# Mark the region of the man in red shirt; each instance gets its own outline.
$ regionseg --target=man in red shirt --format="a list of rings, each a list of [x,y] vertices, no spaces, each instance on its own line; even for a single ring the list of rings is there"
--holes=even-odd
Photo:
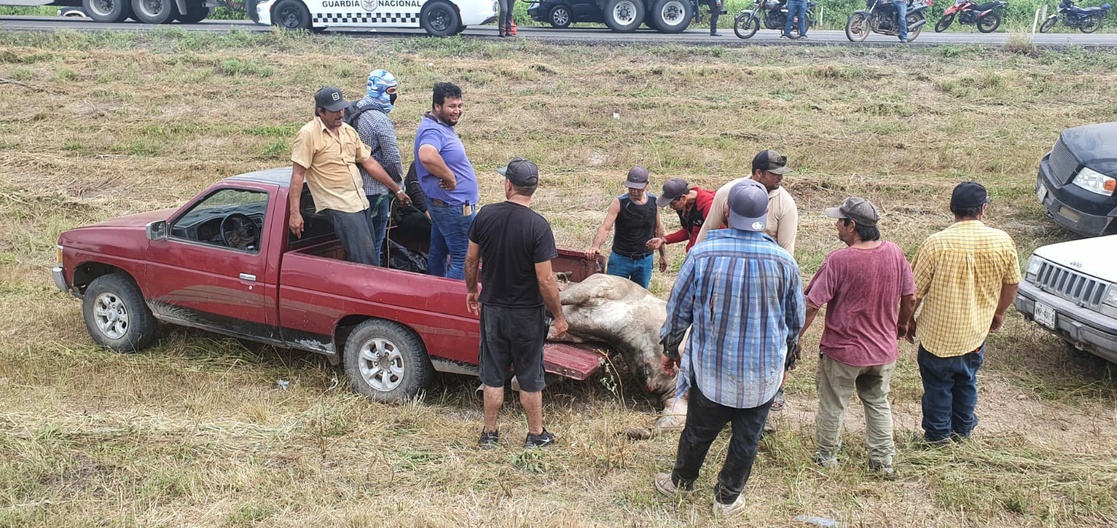
[[[911,268],[901,249],[893,243],[881,241],[878,226],[879,214],[875,206],[863,198],[848,198],[840,207],[826,209],[825,215],[834,219],[838,237],[847,247],[833,251],[827,256],[808,287],[806,319],[799,338],[807,331],[821,307],[826,306],[825,325],[820,344],[820,357],[816,380],[820,402],[816,420],[816,444],[815,462],[825,467],[836,467],[844,411],[855,389],[863,404],[866,420],[866,433],[869,450],[869,468],[885,478],[894,479],[896,475],[892,465],[894,450],[892,419],[888,397],[890,381],[898,355],[897,339],[907,334],[907,323],[915,307],[915,286]]]
[[[646,244],[649,249],[657,250],[664,245],[687,241],[685,251],[689,252],[694,245],[712,205],[714,197],[714,192],[697,187],[690,187],[685,180],[678,178],[671,178],[664,183],[662,193],[657,199],[657,206],[662,207],[669,206],[676,211],[679,217],[681,228],[677,231],[662,237],[651,238]]]

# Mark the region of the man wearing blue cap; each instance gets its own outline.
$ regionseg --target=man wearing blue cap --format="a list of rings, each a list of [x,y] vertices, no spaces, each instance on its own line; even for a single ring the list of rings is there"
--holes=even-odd
[[[687,394],[689,409],[679,443],[674,471],[655,475],[655,490],[669,497],[691,492],[710,446],[727,423],[732,423],[732,434],[725,461],[714,489],[713,514],[727,517],[743,512],[745,505],[742,493],[755,460],[762,428],[782,379],[788,351],[797,348],[797,338],[804,321],[804,302],[798,266],[790,254],[764,233],[767,222],[768,194],[762,183],[747,179],[729,190],[727,219],[730,228],[710,232],[705,243],[696,245],[688,254],[672,290],[661,335],[664,348],[664,367],[669,373],[678,368],[676,396]],[[678,351],[689,327],[689,340],[683,355]]]

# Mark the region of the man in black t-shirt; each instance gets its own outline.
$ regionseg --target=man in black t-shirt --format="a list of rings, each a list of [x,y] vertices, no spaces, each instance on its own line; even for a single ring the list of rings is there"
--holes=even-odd
[[[493,448],[499,443],[498,414],[504,400],[504,386],[510,378],[510,367],[514,366],[528,425],[525,449],[548,446],[555,443],[555,437],[543,427],[542,392],[544,385],[543,347],[547,334],[546,311],[554,315],[554,336],[561,336],[567,329],[551,264],[557,250],[549,223],[540,215],[530,209],[531,198],[538,185],[538,169],[532,161],[516,158],[498,171],[505,176],[506,202],[484,206],[477,214],[469,230],[469,245],[465,263],[468,311],[480,316],[479,374],[484,387],[484,424],[478,444],[483,448]],[[478,273],[481,260],[480,279],[485,288],[478,294]]]

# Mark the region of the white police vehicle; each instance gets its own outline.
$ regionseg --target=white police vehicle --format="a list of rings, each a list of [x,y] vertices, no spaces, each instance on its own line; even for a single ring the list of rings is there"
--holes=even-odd
[[[256,21],[261,24],[277,26],[288,29],[301,29],[320,31],[328,28],[349,29],[405,28],[421,28],[433,36],[451,36],[459,33],[468,26],[488,23],[495,19],[497,12],[497,3],[493,0],[267,0],[256,4]]]

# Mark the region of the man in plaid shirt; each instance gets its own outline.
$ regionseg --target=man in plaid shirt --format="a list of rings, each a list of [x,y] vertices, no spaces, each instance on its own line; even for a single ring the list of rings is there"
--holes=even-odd
[[[728,422],[734,425],[726,459],[717,480],[713,510],[715,515],[730,516],[744,511],[743,490],[751,472],[763,426],[782,379],[788,352],[797,349],[797,337],[804,321],[805,307],[798,266],[790,254],[764,233],[767,220],[768,193],[761,183],[747,179],[729,192],[727,217],[730,228],[710,232],[706,242],[695,246],[687,256],[673,288],[667,307],[668,316],[660,333],[664,344],[664,367],[669,373],[678,366],[676,395],[688,394],[687,422],[680,437],[674,471],[656,475],[654,485],[659,492],[670,497],[691,491],[711,444]],[[691,331],[685,354],[678,353],[688,327]]]
[[[913,341],[918,326],[918,363],[924,389],[922,404],[925,439],[934,446],[968,438],[978,423],[975,411],[977,400],[976,374],[983,362],[986,336],[991,332],[997,332],[1003,324],[1005,311],[1015,298],[1021,277],[1015,243],[1004,231],[986,226],[981,220],[989,204],[986,188],[970,180],[955,187],[950,204],[955,221],[951,226],[927,238],[912,262],[919,313],[908,326],[908,340]]]

